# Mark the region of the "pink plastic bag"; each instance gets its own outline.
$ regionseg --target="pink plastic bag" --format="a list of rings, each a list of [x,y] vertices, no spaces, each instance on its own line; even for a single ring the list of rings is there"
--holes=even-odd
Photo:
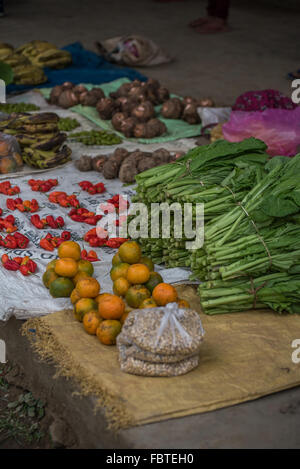
[[[242,111],[231,111],[230,119],[222,128],[223,134],[225,139],[232,142],[237,142],[252,136],[262,140],[268,145],[267,153],[273,156],[278,155],[293,156],[300,151],[300,106],[293,110],[273,109],[267,109],[263,111],[248,112]]]

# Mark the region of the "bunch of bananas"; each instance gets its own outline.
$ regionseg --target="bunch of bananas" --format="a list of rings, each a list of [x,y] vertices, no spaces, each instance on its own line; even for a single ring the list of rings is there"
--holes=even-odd
[[[62,164],[70,160],[71,150],[67,145],[63,145],[67,137],[65,133],[59,132],[58,125],[59,118],[55,113],[47,112],[42,113],[32,114],[23,113],[12,115],[6,120],[0,122],[0,131],[9,134],[14,135],[18,141],[22,149],[22,156],[25,163],[35,168],[43,169],[52,168]]]
[[[14,83],[26,85],[31,84],[35,85],[43,83],[47,81],[47,77],[42,69],[46,67],[54,68],[58,69],[66,67],[72,63],[72,58],[70,53],[59,49],[54,45],[45,41],[34,40],[15,49],[10,45],[5,43],[0,43],[0,59],[12,67],[14,74]]]
[[[34,40],[20,47],[16,51],[17,53],[22,55],[29,59],[30,63],[38,67],[48,67],[57,69],[64,68],[72,63],[72,58],[70,52],[59,49],[54,45],[46,41]]]

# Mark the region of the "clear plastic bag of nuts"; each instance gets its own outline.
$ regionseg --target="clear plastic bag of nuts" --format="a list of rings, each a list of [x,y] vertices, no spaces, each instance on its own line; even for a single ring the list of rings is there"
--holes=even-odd
[[[150,308],[133,311],[127,318],[121,332],[117,338],[117,344],[119,352],[119,360],[122,371],[133,374],[147,376],[175,376],[187,373],[198,366],[200,346],[203,340],[204,332],[199,314],[191,309],[185,309],[179,308],[177,303],[170,303],[164,307]]]

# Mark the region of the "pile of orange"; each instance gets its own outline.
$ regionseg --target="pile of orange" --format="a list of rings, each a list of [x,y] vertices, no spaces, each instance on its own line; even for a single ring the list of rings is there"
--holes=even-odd
[[[154,265],[151,259],[142,255],[141,249],[139,245],[136,241],[131,240],[122,244],[112,260],[112,267],[110,274],[113,284],[113,290],[116,296],[123,297],[128,307],[134,309],[150,308],[159,306],[163,306],[171,302],[177,302],[182,307],[190,307],[187,301],[179,299],[175,288],[171,285],[163,282],[161,275],[154,271]]]
[[[79,244],[73,241],[65,241],[58,247],[58,259],[53,260],[47,265],[46,270],[43,275],[43,282],[45,287],[49,289],[51,295],[56,298],[61,297],[68,297],[72,294],[72,299],[76,297],[74,290],[79,281],[86,280],[86,282],[82,288],[81,286],[81,293],[85,288],[85,292],[96,291],[99,295],[100,287],[96,279],[91,278],[94,272],[94,268],[91,262],[81,259],[81,249]]]
[[[58,253],[58,259],[49,263],[43,276],[43,281],[53,297],[69,297],[73,306],[74,317],[83,324],[83,328],[88,334],[96,336],[103,345],[114,345],[118,336],[127,317],[133,309],[151,308],[165,305],[171,302],[176,302],[182,307],[189,307],[188,302],[179,299],[175,288],[171,285],[163,282],[161,275],[154,271],[154,265],[151,259],[143,256],[139,244],[135,241],[128,241],[122,244],[113,258],[110,274],[113,284],[113,294],[107,293],[100,293],[100,283],[92,276],[94,272],[93,265],[88,261],[81,259],[81,250],[79,244],[73,241],[66,241],[59,246]]]

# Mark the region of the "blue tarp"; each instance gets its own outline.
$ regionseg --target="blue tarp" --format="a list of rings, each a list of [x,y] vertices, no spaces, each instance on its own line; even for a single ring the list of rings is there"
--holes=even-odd
[[[41,85],[18,85],[12,84],[7,86],[7,93],[27,91],[33,88],[50,87],[69,81],[76,84],[83,83],[99,84],[113,81],[124,76],[131,80],[138,79],[144,82],[147,78],[145,76],[130,68],[118,66],[110,63],[100,56],[91,51],[84,49],[80,42],[72,44],[61,49],[69,51],[72,55],[73,62],[71,66],[64,69],[58,70],[47,68],[43,69],[49,80]]]

